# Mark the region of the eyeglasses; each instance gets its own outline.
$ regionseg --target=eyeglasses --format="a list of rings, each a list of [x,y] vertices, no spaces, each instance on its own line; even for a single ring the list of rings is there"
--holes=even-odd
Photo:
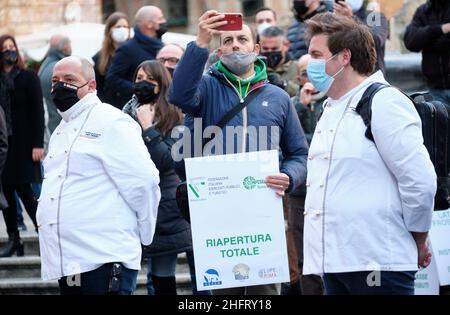
[[[119,291],[120,287],[120,280],[118,277],[121,273],[122,269],[122,265],[118,263],[114,263],[112,269],[112,276],[110,280],[109,287],[109,292],[115,292]]]
[[[157,59],[159,60],[158,61],[163,64],[165,64],[167,61],[169,64],[176,65],[179,61],[179,59],[175,57],[166,58],[162,57]]]

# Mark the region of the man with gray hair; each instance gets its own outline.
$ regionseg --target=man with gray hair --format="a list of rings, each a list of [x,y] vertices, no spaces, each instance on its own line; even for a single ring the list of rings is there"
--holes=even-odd
[[[72,51],[70,38],[64,35],[57,34],[50,37],[50,47],[47,53],[47,55],[40,68],[38,73],[41,83],[42,90],[46,108],[48,115],[47,128],[50,136],[51,135],[61,120],[61,117],[58,113],[51,96],[51,80],[54,66],[57,62],[66,57],[71,55]]]
[[[59,280],[61,295],[81,295],[132,294],[135,288],[137,275],[141,261],[141,245],[149,245],[152,241],[156,223],[158,205],[160,200],[159,173],[149,155],[141,135],[142,129],[130,116],[107,104],[102,103],[96,95],[96,84],[93,66],[85,59],[77,57],[67,57],[55,64],[52,79],[52,99],[63,119],[50,139],[48,155],[44,161],[45,175],[37,215],[42,266],[42,279],[47,280]]]
[[[106,75],[105,92],[108,98],[115,107],[122,109],[133,95],[133,76],[139,64],[146,60],[154,60],[158,52],[163,46],[161,39],[162,35],[167,31],[167,21],[161,9],[155,6],[143,6],[137,13],[135,17],[134,38],[131,39],[117,50],[110,67]]]

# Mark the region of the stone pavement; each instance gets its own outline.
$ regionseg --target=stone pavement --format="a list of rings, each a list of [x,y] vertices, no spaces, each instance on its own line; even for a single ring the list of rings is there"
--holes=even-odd
[[[33,223],[26,213],[24,213],[24,220],[28,230],[19,232],[23,241],[25,246],[25,257],[19,257],[15,256],[8,258],[0,258],[0,295],[19,295],[23,294],[32,295],[51,295],[59,293],[58,286],[56,281],[41,281],[40,274],[41,263],[39,255],[39,248],[38,235],[34,230]],[[178,256],[177,271],[176,269],[177,290],[179,295],[192,295],[191,282],[186,256],[184,253]],[[146,265],[143,265],[141,270],[138,275],[137,286],[135,295],[146,295],[146,274],[147,270]],[[0,248],[3,247],[7,240],[7,236],[6,229],[2,213],[0,213]]]

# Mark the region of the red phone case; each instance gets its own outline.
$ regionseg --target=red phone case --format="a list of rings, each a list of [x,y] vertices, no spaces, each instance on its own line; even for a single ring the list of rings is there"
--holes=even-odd
[[[216,28],[216,30],[223,31],[235,31],[242,30],[243,22],[243,18],[242,14],[238,13],[233,13],[231,14],[222,14],[225,15],[224,21],[225,20],[229,21],[228,22],[227,24]]]

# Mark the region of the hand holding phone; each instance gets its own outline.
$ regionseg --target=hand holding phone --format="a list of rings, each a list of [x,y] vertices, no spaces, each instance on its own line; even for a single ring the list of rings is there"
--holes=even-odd
[[[342,16],[351,17],[353,16],[352,6],[344,0],[335,0],[335,3],[333,7],[335,13]]]
[[[199,19],[197,38],[196,42],[199,47],[203,48],[207,48],[212,39],[214,35],[218,35],[222,32],[215,29],[228,23],[222,19],[226,18],[223,14],[219,14],[216,10],[209,10],[202,15]]]
[[[226,17],[220,21],[224,21],[228,22],[224,25],[220,26],[216,28],[215,29],[219,31],[237,31],[242,30],[243,24],[243,18],[242,14],[238,13],[219,13],[219,15],[222,15]]]

